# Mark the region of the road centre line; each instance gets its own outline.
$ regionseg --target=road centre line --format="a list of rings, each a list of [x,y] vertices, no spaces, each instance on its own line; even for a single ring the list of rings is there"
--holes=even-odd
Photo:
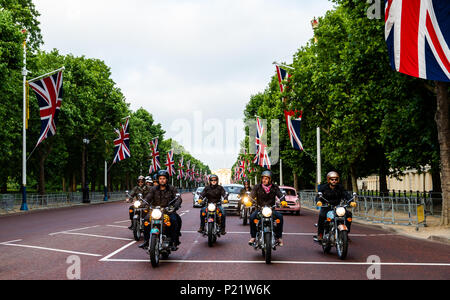
[[[66,250],[50,248],[34,246],[27,245],[23,245],[8,243],[9,244],[2,243],[0,245],[9,246],[19,247],[36,249],[41,250],[51,251],[56,252],[66,253],[78,255],[93,256],[97,257],[101,257],[103,255],[80,252]]]
[[[0,243],[0,245],[4,245],[16,242],[22,241],[23,240],[19,239],[17,240],[16,240],[5,242]]]
[[[48,234],[51,236],[64,233],[76,231],[79,231],[87,229],[95,228],[100,227],[100,225],[96,225],[94,226],[81,228],[69,230],[58,232]]]
[[[366,266],[380,265],[383,266],[419,266],[440,267],[438,266],[446,267],[450,267],[450,263],[396,263],[388,262],[384,263],[382,262],[378,263],[360,262],[319,262],[297,261],[272,261],[271,264],[283,264],[306,265],[343,265]],[[215,260],[161,260],[160,263],[182,263],[213,264],[265,264],[265,261],[249,261]],[[103,259],[100,261],[109,262],[144,262],[149,263],[149,260],[129,259],[111,259]]]
[[[123,220],[125,221],[120,221],[114,222],[114,224],[125,223],[126,222],[130,222],[130,220]]]
[[[109,261],[109,258],[114,256],[127,248],[136,243],[136,241],[133,241],[128,244],[113,252],[109,254],[103,258],[98,261],[100,261],[104,262],[105,261]]]

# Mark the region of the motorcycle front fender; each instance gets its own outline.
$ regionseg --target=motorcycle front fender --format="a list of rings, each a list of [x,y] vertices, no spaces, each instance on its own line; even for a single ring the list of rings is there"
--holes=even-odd
[[[341,231],[348,231],[348,229],[346,225],[342,224],[338,226],[338,230]]]

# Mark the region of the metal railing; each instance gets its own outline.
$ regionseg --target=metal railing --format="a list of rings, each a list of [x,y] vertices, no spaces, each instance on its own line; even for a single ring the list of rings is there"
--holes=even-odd
[[[72,193],[57,193],[44,195],[34,194],[27,194],[27,202],[28,208],[32,210],[35,209],[61,207],[65,207],[83,204],[83,192],[74,192]],[[0,194],[0,213],[9,213],[18,211],[20,209],[22,202],[22,194]],[[125,192],[112,192],[108,193],[108,200],[105,202],[105,194],[102,192],[89,193],[89,200],[91,204],[106,202],[113,202],[125,200]],[[178,193],[187,193],[192,192],[196,189],[180,189]]]
[[[381,196],[364,195],[358,195],[358,206],[352,209],[354,218],[376,223],[415,226],[426,225],[426,217],[438,213],[438,209],[433,205],[433,201],[429,201],[424,197],[418,197],[414,195],[405,196],[400,194]],[[309,191],[300,191],[299,194],[302,206],[313,209],[317,208],[315,200],[317,193]]]

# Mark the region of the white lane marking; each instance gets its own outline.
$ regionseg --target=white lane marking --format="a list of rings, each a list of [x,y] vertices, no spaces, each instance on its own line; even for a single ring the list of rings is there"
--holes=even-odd
[[[136,241],[133,241],[128,244],[117,250],[109,254],[103,258],[98,261],[100,261],[104,262],[105,261],[112,261],[109,258],[114,256],[127,248],[136,243]]]
[[[80,252],[66,250],[50,248],[34,246],[26,245],[13,244],[9,243],[10,244],[0,244],[6,246],[10,246],[19,247],[36,249],[40,250],[44,250],[49,251],[66,253],[79,255],[92,256],[100,257],[103,255]]]
[[[128,222],[132,222],[130,220],[127,220],[123,221],[119,221],[113,223],[115,224],[123,223]]]
[[[351,234],[348,236],[361,237],[367,237],[386,236],[390,236],[399,235],[397,234],[369,234]],[[317,234],[318,233],[283,233],[283,235],[305,236],[311,236],[311,237]],[[227,234],[250,234],[250,232],[227,232]],[[183,233],[199,233],[196,231],[180,231]]]
[[[127,226],[113,225],[105,225],[109,227],[121,228],[128,229],[128,227]]]
[[[4,245],[16,242],[23,241],[20,239],[16,240],[10,241],[0,243],[0,245]]]
[[[64,232],[60,234],[71,235],[76,235],[81,236],[94,237],[101,238],[110,239],[119,240],[130,241],[133,239],[126,238],[114,237],[108,236],[96,235],[92,234],[78,233]]]
[[[427,266],[431,267],[436,266],[450,267],[450,263],[395,263],[391,262],[381,263],[355,262],[320,262],[298,261],[272,261],[271,264],[291,264],[314,265],[347,265],[364,266],[368,265],[397,266]],[[265,261],[247,261],[210,260],[162,260],[159,262],[166,263],[186,263],[209,264],[265,264]],[[113,259],[103,260],[101,261],[116,262],[144,262],[149,263],[149,260],[129,259]]]
[[[75,229],[58,232],[48,234],[51,236],[64,233],[76,231],[79,231],[87,229],[96,228],[100,226],[101,225],[97,225],[95,226],[87,227]]]

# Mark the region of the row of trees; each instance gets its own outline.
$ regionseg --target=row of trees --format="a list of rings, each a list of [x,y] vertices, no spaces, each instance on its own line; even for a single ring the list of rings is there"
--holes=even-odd
[[[0,92],[3,104],[0,108],[0,118],[4,121],[0,131],[1,146],[0,151],[0,192],[17,189],[20,185],[22,158],[21,142],[22,136],[22,91],[21,70],[23,66],[23,40],[27,38],[28,55],[27,68],[34,75],[44,74],[65,66],[63,86],[64,91],[62,106],[57,127],[57,134],[40,145],[28,160],[28,185],[42,194],[48,191],[76,191],[82,182],[88,182],[92,191],[99,190],[103,191],[104,179],[104,161],[112,163],[114,146],[113,141],[117,136],[114,131],[126,117],[130,116],[130,142],[131,158],[110,167],[109,180],[109,189],[130,189],[140,174],[148,175],[150,161],[150,149],[148,144],[152,138],[159,137],[162,168],[164,168],[166,154],[175,143],[177,147],[176,162],[182,156],[200,169],[210,172],[209,168],[171,140],[164,140],[165,133],[160,124],[156,124],[151,113],[142,108],[135,112],[131,111],[124,95],[111,78],[111,70],[102,60],[61,54],[56,50],[46,52],[39,50],[42,39],[37,19],[39,15],[31,0],[0,0]],[[29,106],[30,116],[27,134],[27,150],[34,149],[40,133],[40,121],[39,108],[34,96],[31,92]],[[28,31],[26,36],[21,32],[24,28]],[[90,143],[84,144],[82,139],[88,139]]]
[[[431,166],[434,191],[441,191],[440,174],[441,170],[438,132],[434,118],[436,114],[436,96],[434,83],[400,74],[391,69],[384,37],[384,20],[373,20],[366,17],[368,6],[365,1],[335,0],[336,7],[319,20],[319,25],[315,32],[316,41],[312,40],[294,54],[290,80],[284,93],[280,92],[277,76],[273,76],[265,91],[252,96],[244,112],[246,121],[258,116],[264,119],[279,119],[282,123],[280,127],[280,153],[285,173],[294,176],[285,176],[284,181],[300,189],[314,189],[316,180],[316,128],[321,127],[323,183],[328,170],[339,171],[347,188],[357,190],[357,179],[373,174],[380,175],[381,191],[387,191],[386,175],[400,176],[404,170],[414,168],[423,172],[425,166]],[[301,153],[291,148],[283,110],[303,110],[301,137],[306,151]],[[243,141],[243,146],[248,148],[249,142],[254,143],[254,137]],[[279,175],[278,167],[273,167],[275,178]],[[253,155],[247,155],[246,159],[252,159]]]

